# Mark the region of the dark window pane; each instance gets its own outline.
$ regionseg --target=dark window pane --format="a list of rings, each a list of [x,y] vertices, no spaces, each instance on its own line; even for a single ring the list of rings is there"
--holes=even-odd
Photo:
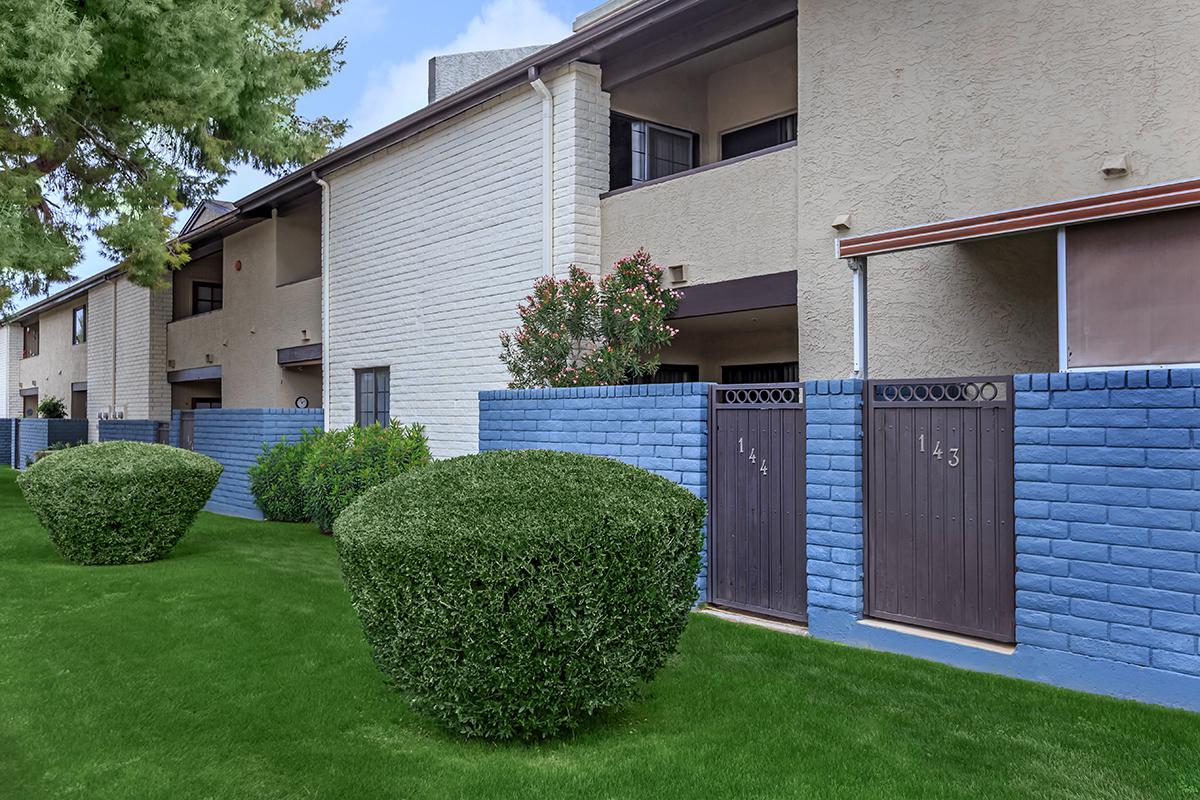
[[[624,116],[613,114],[610,121],[610,190],[628,187],[633,184],[633,120]]]
[[[797,116],[793,114],[722,135],[722,159],[734,158],[796,140],[797,136]]]
[[[631,384],[668,384],[697,382],[699,378],[699,370],[698,365],[661,364],[657,372],[649,376],[645,376],[632,380]]]
[[[738,365],[722,366],[722,383],[729,384],[779,383],[793,383],[798,381],[798,363],[794,362]]]
[[[652,126],[648,131],[648,165],[647,180],[665,177],[691,169],[692,138],[687,135],[665,130]]]

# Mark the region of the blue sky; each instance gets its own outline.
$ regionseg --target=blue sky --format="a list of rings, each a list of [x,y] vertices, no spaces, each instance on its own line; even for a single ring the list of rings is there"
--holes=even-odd
[[[572,20],[581,13],[599,4],[602,0],[406,0],[346,0],[341,13],[311,38],[315,42],[331,42],[339,38],[347,39],[346,64],[326,88],[300,99],[299,111],[306,116],[324,115],[348,119],[353,127],[343,142],[351,141],[425,105],[428,57],[436,54],[553,43],[569,34]],[[271,181],[271,177],[245,166],[236,174],[220,194],[220,199],[235,200]],[[76,279],[87,277],[111,266],[90,246],[81,262],[73,271]]]

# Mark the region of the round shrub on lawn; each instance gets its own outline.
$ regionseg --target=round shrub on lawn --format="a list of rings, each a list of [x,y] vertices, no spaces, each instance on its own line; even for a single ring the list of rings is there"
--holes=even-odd
[[[300,474],[300,482],[306,517],[326,532],[331,532],[338,515],[364,492],[401,474],[429,463],[431,457],[423,427],[417,424],[405,426],[393,421],[387,425],[354,426],[349,428],[325,433],[312,442]]]
[[[626,705],[674,651],[695,600],[705,505],[691,493],[659,476],[615,461],[567,453],[525,451],[490,453],[441,461],[370,490],[338,518],[335,529],[344,578],[379,668],[425,712],[459,734],[496,739],[545,737],[577,726],[592,715]]]
[[[264,443],[262,450],[255,463],[249,469],[250,490],[257,505],[267,520],[283,522],[306,522],[310,520],[304,510],[304,497],[300,482],[300,474],[313,442],[322,435],[320,430],[303,430],[298,439],[280,441],[272,445]]]
[[[48,532],[52,542],[66,560],[85,565],[141,563],[162,558],[176,545],[210,497],[223,470],[217,461],[194,452],[156,444],[116,441],[76,447],[47,455],[21,473],[17,480],[25,499]]]

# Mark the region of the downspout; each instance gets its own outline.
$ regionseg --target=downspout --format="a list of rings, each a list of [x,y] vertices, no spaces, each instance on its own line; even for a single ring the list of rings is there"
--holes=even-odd
[[[118,319],[118,281],[113,281],[112,326],[112,354],[111,377],[111,394],[110,419],[116,419],[117,391],[117,365],[118,333],[117,329]]]
[[[543,119],[543,247],[543,275],[554,276],[554,100],[552,94],[540,76],[540,70],[536,67],[530,67],[529,72],[530,85],[542,99]]]
[[[320,178],[314,170],[312,180],[322,188],[321,252],[322,274],[322,395],[323,427],[327,432],[330,428],[330,414],[329,410],[331,379],[330,373],[329,322],[329,277],[330,188],[328,183]]]

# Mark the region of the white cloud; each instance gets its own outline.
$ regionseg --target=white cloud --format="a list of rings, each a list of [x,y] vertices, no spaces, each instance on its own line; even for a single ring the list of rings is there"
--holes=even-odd
[[[349,139],[365,135],[423,107],[427,103],[428,60],[435,55],[519,47],[555,43],[571,34],[571,25],[546,9],[541,0],[490,0],[459,35],[443,46],[425,50],[405,61],[391,65],[372,74],[355,113],[351,117],[353,132]]]

